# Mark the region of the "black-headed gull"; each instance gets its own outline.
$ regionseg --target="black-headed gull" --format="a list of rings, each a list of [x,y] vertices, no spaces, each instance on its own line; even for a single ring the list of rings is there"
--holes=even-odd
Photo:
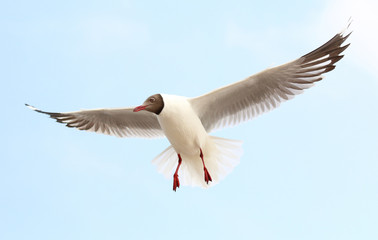
[[[350,44],[342,45],[349,35],[343,31],[315,50],[291,62],[262,71],[243,80],[215,90],[202,96],[191,98],[162,94],[156,94],[149,97],[141,106],[128,108],[86,110],[62,113],[45,112],[28,105],[32,109],[38,112],[46,114],[69,127],[121,137],[136,137],[149,138],[166,136],[172,144],[153,160],[159,171],[167,177],[173,176],[173,191],[180,187],[179,174],[182,185],[187,185],[207,187],[216,184],[229,173],[239,162],[242,150],[240,141],[231,140],[208,135],[213,130],[238,124],[251,119],[262,113],[278,107],[280,103],[290,99],[323,78],[321,75],[334,69],[337,62],[343,57],[342,53]]]

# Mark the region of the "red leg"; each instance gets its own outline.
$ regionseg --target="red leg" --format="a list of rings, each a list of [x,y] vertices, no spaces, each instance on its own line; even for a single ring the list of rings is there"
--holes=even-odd
[[[202,149],[200,147],[200,157],[201,157],[204,169],[204,178],[207,184],[208,184],[209,181],[212,181],[212,179],[205,165],[203,157]]]
[[[175,172],[173,176],[173,189],[175,192],[177,187],[178,188],[180,187],[180,183],[178,177],[178,171],[182,162],[182,159],[179,153],[178,155],[178,165]]]

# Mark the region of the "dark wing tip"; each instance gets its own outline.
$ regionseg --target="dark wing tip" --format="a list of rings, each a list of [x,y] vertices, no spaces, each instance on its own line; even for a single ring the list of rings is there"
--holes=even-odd
[[[321,74],[329,72],[336,68],[335,64],[344,57],[342,54],[350,45],[350,43],[344,44],[346,40],[351,34],[347,28],[335,35],[328,41],[324,44],[312,51],[302,56],[299,60],[300,68],[296,72],[295,77],[300,78],[313,83],[322,79]]]
[[[334,36],[334,37],[324,44],[316,49],[307,54],[303,55],[302,58],[305,59],[305,62],[309,62],[318,59],[327,55],[330,57],[338,56],[341,53],[347,48],[351,45],[349,43],[343,46],[342,45],[351,34],[353,32],[351,32],[346,35],[342,35],[345,33],[339,33]]]
[[[307,71],[309,67],[313,70],[318,69],[324,69],[324,73],[328,72],[334,69],[334,64],[344,57],[342,54],[350,45],[350,43],[344,44],[344,42],[348,39],[352,32],[349,30],[350,22],[345,29],[336,35],[327,42],[316,49],[302,56],[300,59],[302,59],[301,67]]]
[[[66,116],[64,115],[66,114],[51,112],[46,112],[36,108],[35,107],[28,104],[25,104],[25,106],[26,106],[32,110],[40,113],[46,114],[50,116],[50,118],[53,118],[57,120],[57,122],[64,123],[58,120],[61,120],[58,118]]]
[[[76,128],[80,130],[88,130],[93,127],[94,124],[95,126],[95,123],[88,120],[78,118],[73,115],[69,113],[48,112],[43,111],[36,108],[28,104],[25,104],[26,106],[35,111],[41,113],[49,115],[50,117],[51,118],[56,120],[56,122],[61,123],[68,127],[72,128]]]
[[[46,113],[36,108],[35,107],[25,103],[25,106],[29,108],[34,111],[35,111],[42,113]]]
[[[350,46],[350,43],[343,45],[344,42],[349,38],[353,31],[350,28],[351,22],[352,24],[352,19],[350,18],[346,27],[327,42],[311,52],[304,55],[300,58],[303,58],[305,62],[309,62],[318,59],[327,55],[329,55],[329,58],[333,57],[338,56],[346,49]]]

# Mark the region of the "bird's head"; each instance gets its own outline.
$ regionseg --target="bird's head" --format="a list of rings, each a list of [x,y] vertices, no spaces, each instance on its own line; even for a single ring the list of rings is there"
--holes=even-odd
[[[164,102],[162,97],[160,94],[156,94],[147,98],[143,104],[137,107],[135,107],[133,111],[136,112],[140,112],[138,111],[145,110],[154,113],[157,115],[159,115],[164,107]]]

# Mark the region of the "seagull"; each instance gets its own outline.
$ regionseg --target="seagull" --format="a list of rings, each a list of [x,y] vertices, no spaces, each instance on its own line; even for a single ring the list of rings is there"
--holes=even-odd
[[[85,110],[70,112],[45,112],[27,104],[25,105],[39,113],[47,114],[58,122],[77,129],[121,137],[129,137],[150,138],[167,137],[171,145],[155,158],[152,162],[157,165],[157,170],[169,179],[173,174],[173,187],[174,191],[182,185],[199,186],[205,188],[215,185],[233,170],[235,166],[239,163],[242,152],[241,141],[227,139],[209,135],[214,130],[237,125],[252,119],[261,114],[276,108],[282,103],[301,93],[315,83],[323,79],[322,75],[334,69],[337,62],[344,57],[340,54],[351,44],[342,45],[351,34],[344,30],[336,35],[320,47],[288,63],[270,68],[250,76],[245,79],[217,89],[203,95],[193,98],[164,94],[156,94],[149,97],[140,106],[134,107]]]

